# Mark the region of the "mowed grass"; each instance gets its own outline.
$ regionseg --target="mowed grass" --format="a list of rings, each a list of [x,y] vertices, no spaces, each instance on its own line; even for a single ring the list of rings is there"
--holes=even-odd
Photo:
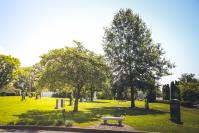
[[[119,116],[123,114],[127,114],[125,118],[124,123],[135,128],[137,130],[159,132],[191,132],[189,133],[195,132],[199,132],[199,109],[193,109],[185,108],[181,107],[181,111],[183,124],[181,125],[176,124],[170,121],[169,106],[168,104],[154,103],[150,103],[150,110],[143,110],[144,102],[140,101],[136,101],[136,109],[129,109],[130,103],[129,101],[125,102],[119,102],[115,100],[98,100],[94,102],[85,102],[79,103],[79,113],[72,113],[73,106],[68,106],[68,98],[66,101],[66,108],[65,106],[66,111],[65,115],[67,120],[73,120],[75,126],[84,127],[95,124],[99,124],[102,123],[101,116]],[[46,98],[44,97],[40,99],[36,100],[33,98],[28,98],[27,97],[25,101],[21,101],[21,97],[0,97],[0,124],[5,125],[13,124],[20,125],[54,125],[55,121],[63,119],[62,111],[55,109],[55,98]]]

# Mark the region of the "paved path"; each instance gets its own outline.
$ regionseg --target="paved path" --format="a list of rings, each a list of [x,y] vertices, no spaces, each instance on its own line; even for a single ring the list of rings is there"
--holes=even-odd
[[[80,132],[73,132],[59,131],[52,131],[38,130],[23,130],[9,129],[10,130],[4,129],[0,129],[0,133],[82,133]]]

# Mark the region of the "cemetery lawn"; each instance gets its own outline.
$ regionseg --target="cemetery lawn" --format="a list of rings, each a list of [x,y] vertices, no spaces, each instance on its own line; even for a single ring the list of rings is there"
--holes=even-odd
[[[124,122],[126,124],[133,127],[137,130],[145,131],[164,132],[199,132],[199,109],[194,108],[194,109],[185,108],[181,107],[181,111],[183,124],[179,125],[174,123],[169,120],[170,115],[169,112],[169,105],[160,103],[150,103],[151,110],[143,110],[144,102],[140,101],[136,101],[136,109],[129,109],[130,103],[129,101],[125,102],[120,102],[113,100],[98,100],[94,102],[87,102],[79,103],[79,113],[72,113],[73,106],[68,106],[68,98],[66,101],[66,119],[74,121],[74,126],[83,127],[89,126],[90,125],[103,123],[100,118],[102,116],[118,116],[125,113],[126,115]],[[36,100],[33,98],[28,98],[27,97],[25,101],[21,101],[21,97],[13,96],[7,97],[0,97],[0,125],[45,125],[54,125],[55,121],[63,119],[62,112],[63,111],[54,109],[55,107],[55,98],[43,98]]]

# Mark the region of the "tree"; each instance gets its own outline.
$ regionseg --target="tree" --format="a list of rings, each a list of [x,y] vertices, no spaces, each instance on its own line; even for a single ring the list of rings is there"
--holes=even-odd
[[[179,83],[178,81],[174,81],[176,82],[172,81],[170,85],[171,93],[171,99],[179,99],[180,101],[180,91],[178,87],[177,87]]]
[[[199,103],[199,80],[195,78],[195,75],[193,74],[182,74],[182,76],[178,79],[180,79],[178,87],[180,89],[181,97],[181,99],[184,100],[182,101],[187,103],[190,104],[186,106],[193,106],[194,103]]]
[[[100,70],[95,72],[102,72],[107,69],[107,68],[106,64],[99,58],[103,58],[101,56],[97,55],[83,47],[80,42],[74,41],[77,45],[77,47],[66,47],[64,48],[51,50],[50,52],[41,56],[42,60],[41,61],[44,67],[44,70],[40,79],[40,86],[50,89],[55,89],[55,88],[59,90],[64,88],[66,85],[70,85],[75,90],[72,90],[75,98],[74,109],[73,111],[76,112],[78,111],[78,103],[82,92],[86,85],[90,84],[91,78],[91,70],[95,67]]]
[[[21,91],[21,95],[22,99],[20,100],[24,101],[26,96],[28,85],[28,77],[27,79],[28,72],[26,71],[25,70],[22,66],[20,69],[19,67],[19,74],[18,72],[17,77],[14,83],[14,87],[20,89]]]
[[[20,61],[16,58],[9,56],[0,54],[0,89],[4,87],[4,86],[8,84],[15,79],[18,72],[18,69],[20,65]]]
[[[88,58],[95,59],[98,63],[102,64],[102,67],[98,67],[100,66],[94,64],[88,69],[90,69],[90,73],[88,78],[89,78],[88,82],[86,86],[86,88],[89,88],[90,94],[90,100],[93,101],[94,96],[94,92],[99,91],[106,88],[106,89],[110,89],[107,87],[110,83],[110,82],[109,78],[111,77],[111,73],[109,68],[106,66],[104,58],[102,56],[96,57],[96,54],[91,52],[89,55],[90,57]],[[103,66],[104,66],[106,67],[103,68]]]
[[[120,79],[120,77],[125,76],[127,81],[125,86],[130,87],[131,93],[131,108],[135,108],[134,97],[136,91],[137,85],[136,87],[137,82],[142,81],[142,83],[146,82],[153,80],[158,80],[162,76],[169,74],[169,69],[175,66],[163,57],[164,53],[162,47],[161,49],[160,44],[157,44],[152,41],[151,34],[150,30],[146,26],[146,25],[138,15],[133,13],[131,9],[121,9],[114,17],[111,26],[105,29],[105,33],[103,42],[104,42],[103,46],[105,53],[106,57],[108,58],[109,64],[112,67],[113,73],[114,79]]]
[[[180,82],[186,83],[187,82],[197,82],[197,78],[196,80],[195,75],[196,74],[190,73],[191,74],[186,73],[182,74],[180,78],[179,77]]]
[[[167,85],[163,85],[162,89],[163,97],[164,100],[170,100],[170,89],[169,84],[165,84]]]

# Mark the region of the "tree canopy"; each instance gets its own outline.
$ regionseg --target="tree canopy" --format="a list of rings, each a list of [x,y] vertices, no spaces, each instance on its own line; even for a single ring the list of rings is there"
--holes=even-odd
[[[44,87],[46,87],[52,90],[57,89],[62,89],[69,85],[74,89],[73,91],[75,98],[74,112],[78,111],[78,101],[80,97],[82,89],[83,90],[89,84],[98,85],[106,79],[106,73],[108,69],[107,65],[106,65],[102,56],[97,55],[94,53],[88,50],[83,47],[80,42],[74,41],[77,45],[77,47],[66,47],[59,49],[55,49],[41,56],[42,60],[41,59],[41,64],[43,64],[44,68],[42,75],[40,78],[40,85]]]
[[[18,71],[18,69],[20,65],[20,61],[18,59],[11,56],[4,55],[0,54],[0,89],[11,82],[12,80],[16,78]]]
[[[180,90],[181,95],[181,99],[185,102],[188,102],[190,105],[187,106],[193,106],[194,102],[195,104],[199,103],[199,80],[195,78],[195,75],[191,73],[190,74],[184,73],[186,74],[182,74],[180,78],[178,79],[180,79],[178,87]]]
[[[150,84],[150,81],[158,80],[162,76],[170,74],[168,69],[175,66],[163,57],[164,52],[159,43],[154,43],[151,37],[151,33],[144,22],[138,15],[133,13],[131,9],[121,9],[114,17],[110,27],[105,28],[105,33],[103,42],[103,46],[106,56],[113,71],[114,81],[120,80],[124,78],[121,77],[125,77],[127,82],[125,86],[131,87],[131,105],[132,109],[135,106],[134,101],[134,95],[137,87],[139,87],[140,83]]]

